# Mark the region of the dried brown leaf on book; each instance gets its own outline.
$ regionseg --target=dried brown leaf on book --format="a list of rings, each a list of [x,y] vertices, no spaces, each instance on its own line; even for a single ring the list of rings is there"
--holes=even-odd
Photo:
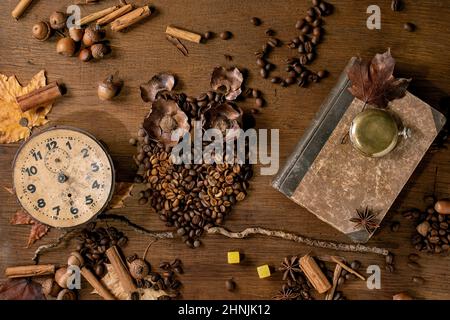
[[[51,103],[41,107],[24,112],[22,112],[16,101],[16,97],[21,96],[42,87],[46,86],[46,80],[45,71],[39,71],[30,81],[27,86],[22,86],[14,75],[9,77],[0,73],[0,143],[12,143],[29,137],[31,133],[31,128],[43,125],[47,123],[46,115],[51,111],[52,105]]]
[[[42,239],[50,230],[50,227],[35,220],[29,214],[22,210],[18,210],[10,220],[10,224],[15,225],[31,225],[30,234],[28,240],[27,247],[29,247],[38,240]]]
[[[133,188],[134,184],[133,183],[125,182],[117,182],[115,185],[115,190],[112,198],[108,205],[108,209],[116,209],[125,207],[124,203],[127,198],[131,196],[131,192]]]
[[[353,96],[361,100],[366,103],[385,109],[390,101],[401,98],[405,95],[407,87],[412,80],[402,78],[396,79],[393,75],[395,64],[395,60],[391,55],[389,50],[382,54],[377,54],[370,62],[362,59],[358,58],[354,65],[348,70],[348,77],[351,82],[351,86],[349,89]]]
[[[131,294],[124,291],[117,276],[114,272],[113,268],[111,264],[106,264],[107,272],[104,277],[100,280],[118,300],[131,300]],[[151,288],[138,288],[138,291],[140,300],[157,300],[161,296],[167,295],[166,291],[160,290],[157,291]],[[97,294],[96,290],[93,290],[92,293]]]
[[[40,284],[30,279],[10,279],[0,284],[0,300],[46,300],[42,292],[42,288]]]

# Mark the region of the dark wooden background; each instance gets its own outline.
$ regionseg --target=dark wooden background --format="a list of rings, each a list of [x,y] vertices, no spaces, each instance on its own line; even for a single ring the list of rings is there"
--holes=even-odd
[[[49,117],[51,124],[70,125],[86,129],[107,143],[116,164],[119,180],[132,180],[134,148],[127,143],[149,109],[140,100],[139,85],[161,71],[174,72],[179,80],[178,88],[189,94],[196,95],[209,89],[210,71],[217,65],[229,65],[223,54],[233,55],[233,64],[249,70],[248,86],[261,88],[269,104],[257,118],[257,128],[280,128],[280,163],[285,161],[351,56],[359,54],[367,58],[390,47],[397,60],[397,75],[415,78],[410,90],[432,106],[438,106],[442,98],[450,95],[450,58],[449,54],[450,6],[447,0],[406,1],[405,11],[395,13],[390,10],[390,1],[333,1],[335,13],[326,19],[326,40],[319,48],[319,57],[311,67],[316,70],[324,67],[332,74],[324,81],[307,89],[292,87],[285,89],[260,79],[253,54],[264,43],[266,27],[274,28],[281,39],[287,41],[297,33],[294,26],[297,19],[304,16],[311,1],[276,1],[156,0],[152,3],[157,9],[157,14],[122,34],[107,32],[114,51],[112,56],[100,62],[82,63],[75,58],[65,58],[56,54],[54,40],[42,43],[31,38],[31,28],[34,23],[49,16],[53,10],[64,10],[71,1],[36,1],[19,21],[14,21],[9,14],[17,1],[9,0],[0,3],[0,72],[7,75],[16,75],[23,84],[42,68],[47,71],[49,81],[61,81],[67,85],[68,95],[56,103]],[[149,261],[156,265],[162,260],[181,258],[185,266],[183,297],[189,299],[268,299],[281,287],[281,274],[276,272],[269,280],[258,280],[256,266],[267,263],[277,267],[285,255],[309,253],[310,248],[286,241],[257,237],[246,240],[232,240],[217,236],[207,236],[202,247],[193,251],[177,240],[156,242],[150,249]],[[411,207],[423,207],[422,197],[433,190],[435,168],[439,168],[436,187],[438,197],[450,196],[450,151],[445,150],[426,156],[414,174],[385,220],[380,231],[368,244],[390,247],[396,255],[396,271],[392,274],[382,273],[382,289],[370,291],[362,281],[347,282],[341,289],[349,299],[391,299],[393,294],[406,290],[418,298],[450,299],[450,258],[421,255],[422,272],[413,272],[407,268],[407,255],[415,250],[410,243],[414,223],[403,219],[399,211]],[[318,238],[347,241],[345,237],[270,187],[271,176],[260,176],[258,165],[247,200],[238,205],[226,222],[226,227],[236,230],[255,225],[291,231]],[[49,236],[29,249],[25,248],[29,230],[28,226],[9,226],[9,219],[18,208],[15,198],[0,188],[0,272],[7,266],[28,264],[37,246],[50,241],[60,233],[53,229]],[[165,39],[164,30],[169,23],[199,32],[231,30],[235,36],[230,41],[217,39],[198,45],[185,42],[190,52],[189,57],[184,57]],[[116,70],[126,82],[121,97],[112,102],[99,102],[96,93],[97,82]],[[165,228],[151,209],[137,205],[137,199],[133,198],[118,212],[148,228],[157,230]],[[19,144],[0,146],[0,186],[11,186],[11,162]],[[139,235],[127,228],[122,228],[130,238],[125,254],[137,253],[142,255],[150,239]],[[378,32],[366,29],[366,8],[375,2],[381,7],[382,27]],[[42,262],[64,263],[74,243],[43,256]],[[246,254],[245,264],[234,266],[226,264],[226,252],[236,248]],[[384,259],[376,255],[343,254],[347,259],[359,259],[364,265],[379,264],[383,267]],[[276,51],[272,61],[281,66],[289,53],[287,47]],[[101,5],[83,7],[83,14],[112,5],[117,1],[104,0]],[[237,282],[238,290],[233,293],[225,291],[224,282],[231,277]],[[421,275],[427,280],[423,287],[413,286],[411,275]],[[403,23],[412,21],[418,26],[415,34],[403,31]],[[265,23],[255,28],[249,21],[252,16],[259,16]],[[401,221],[398,233],[391,233],[389,226],[392,221]],[[85,283],[81,298],[94,298]],[[334,252],[314,249],[313,254],[330,254]]]

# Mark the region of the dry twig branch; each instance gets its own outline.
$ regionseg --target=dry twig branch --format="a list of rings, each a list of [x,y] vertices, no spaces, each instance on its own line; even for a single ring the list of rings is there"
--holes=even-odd
[[[333,250],[347,252],[370,253],[387,256],[389,253],[388,249],[373,247],[360,244],[355,244],[339,243],[330,241],[318,240],[291,233],[276,230],[272,230],[256,227],[248,228],[240,232],[233,232],[221,227],[213,227],[208,229],[207,234],[219,234],[229,238],[242,239],[249,237],[251,235],[266,235],[264,236],[279,238],[304,244],[308,246]]]
[[[79,229],[73,229],[69,231],[63,231],[59,237],[58,237],[54,243],[52,243],[44,245],[39,246],[36,250],[32,259],[38,265],[40,256],[44,253],[58,247],[64,242],[70,239],[74,236],[79,232]]]

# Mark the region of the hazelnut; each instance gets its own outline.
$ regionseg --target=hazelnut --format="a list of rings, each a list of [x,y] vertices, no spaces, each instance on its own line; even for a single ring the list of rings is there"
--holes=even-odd
[[[104,58],[104,56],[110,53],[110,48],[106,45],[102,43],[98,43],[91,46],[91,52],[94,59],[100,59]]]
[[[120,80],[116,80],[114,79],[114,75],[110,75],[104,80],[100,83],[99,82],[98,91],[98,97],[102,100],[104,101],[113,99],[113,98],[119,94],[121,89],[124,83]]]
[[[66,25],[66,14],[61,12],[53,12],[50,17],[49,19],[51,27],[56,30],[60,30],[64,28]]]
[[[61,290],[57,296],[57,300],[77,300],[77,297],[75,292],[68,289],[63,289],[62,292]]]
[[[83,44],[88,47],[89,47],[99,42],[105,37],[105,33],[104,30],[97,26],[95,27],[87,28],[84,33],[83,38]]]
[[[400,293],[393,296],[393,300],[414,300],[409,294],[402,292],[404,293]]]
[[[149,274],[150,268],[148,264],[144,259],[139,258],[132,261],[129,266],[130,273],[133,278],[137,280],[141,280],[143,279]]]
[[[61,38],[57,43],[57,47],[56,49],[59,54],[61,54],[65,56],[73,56],[76,50],[76,46],[74,41],[70,38],[68,37],[64,37],[66,38]]]
[[[70,274],[67,267],[60,267],[55,273],[55,280],[60,287],[65,289],[67,288],[67,284]]]
[[[79,60],[84,61],[82,62],[87,62],[91,60],[92,58],[92,54],[90,49],[89,48],[85,48],[80,51],[78,56]]]
[[[44,21],[40,21],[42,22],[39,22],[32,27],[32,34],[34,38],[38,40],[43,41],[47,40],[50,36],[52,32],[52,30],[48,22]]]
[[[58,294],[62,289],[56,282],[54,279],[55,278],[48,278],[44,280],[41,285],[43,294],[47,297],[56,297]]]
[[[72,39],[76,42],[78,42],[82,41],[84,34],[84,29],[80,29],[72,27],[72,28],[69,29],[69,34]]]
[[[80,267],[84,264],[84,260],[80,253],[76,251],[72,252],[71,253],[69,257],[67,263],[70,267],[71,265]]]

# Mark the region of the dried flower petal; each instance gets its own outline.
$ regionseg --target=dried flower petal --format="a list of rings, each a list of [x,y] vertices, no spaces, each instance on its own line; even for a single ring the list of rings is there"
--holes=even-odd
[[[227,69],[223,67],[216,67],[213,72],[211,78],[211,85],[212,89],[219,92],[224,94],[227,100],[231,101],[236,99],[240,95],[242,91],[241,87],[243,82],[243,76],[239,69],[235,67],[233,68]]]
[[[242,109],[233,103],[229,102],[225,102],[215,106],[205,112],[205,129],[213,128],[218,129],[222,132],[223,136],[228,140],[236,137],[237,132],[232,130],[239,130],[242,126],[242,119],[243,113]]]
[[[159,92],[164,91],[170,91],[174,88],[175,84],[175,78],[173,75],[166,73],[162,73],[157,75],[156,75],[148,82],[140,86],[141,96],[144,102],[154,102]]]

